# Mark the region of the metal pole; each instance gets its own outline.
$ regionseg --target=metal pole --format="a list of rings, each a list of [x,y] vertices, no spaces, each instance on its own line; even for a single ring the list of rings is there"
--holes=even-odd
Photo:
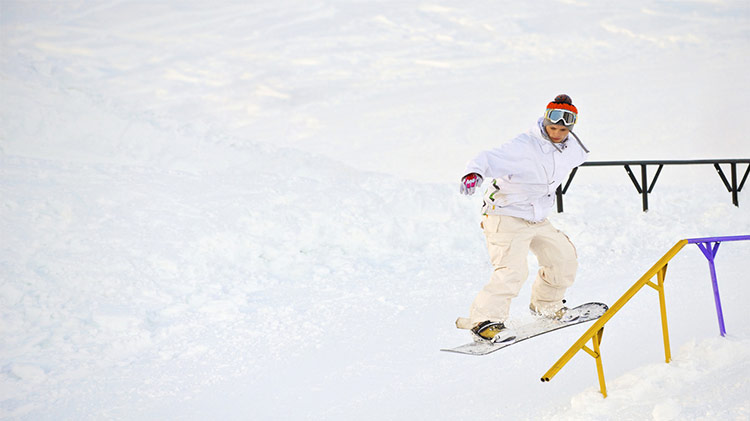
[[[708,260],[710,272],[715,303],[721,336],[726,336],[726,332],[718,285],[715,267],[715,258],[720,242],[716,242],[712,248],[710,242],[706,242],[697,244],[707,259]]]
[[[667,267],[666,263],[663,268],[657,273],[658,290],[662,323],[663,336],[665,356],[665,362],[668,363],[671,361],[671,351],[668,330],[665,297],[664,284]]]
[[[733,204],[736,206],[739,206],[738,199],[737,172],[737,164],[733,162],[734,163],[731,163],[732,195]]]
[[[642,192],[643,210],[644,212],[648,211],[648,192],[647,169],[647,164],[641,164],[641,186]]]
[[[601,353],[600,346],[603,334],[603,326],[598,332],[592,339],[593,342],[594,352],[596,355],[595,359],[597,371],[598,379],[599,377],[600,391],[605,399],[607,396],[607,392],[605,380],[603,370],[603,364],[601,358]]]

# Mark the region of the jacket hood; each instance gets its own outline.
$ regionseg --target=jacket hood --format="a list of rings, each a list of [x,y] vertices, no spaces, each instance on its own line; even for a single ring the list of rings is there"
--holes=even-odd
[[[548,153],[554,151],[562,152],[561,151],[560,147],[551,141],[544,130],[543,123],[544,118],[539,118],[534,126],[530,130],[530,135],[535,139],[542,149],[543,152]],[[567,142],[569,135],[563,142]]]

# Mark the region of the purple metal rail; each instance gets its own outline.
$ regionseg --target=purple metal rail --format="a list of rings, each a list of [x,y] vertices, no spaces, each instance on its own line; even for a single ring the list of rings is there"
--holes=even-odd
[[[712,237],[688,239],[688,244],[696,244],[700,249],[708,260],[712,283],[720,331],[721,336],[726,336],[726,332],[721,304],[715,267],[715,257],[718,251],[719,246],[721,242],[746,240],[750,240],[750,235],[741,235],[739,236]]]

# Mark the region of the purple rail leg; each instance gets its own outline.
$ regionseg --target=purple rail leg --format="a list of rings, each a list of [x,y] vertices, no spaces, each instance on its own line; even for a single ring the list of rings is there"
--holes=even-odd
[[[697,245],[703,253],[707,259],[709,264],[716,309],[718,318],[720,332],[721,336],[726,336],[726,332],[718,285],[715,267],[715,257],[721,242],[716,242],[711,248],[711,243],[707,242],[705,243],[697,243]]]
[[[719,246],[722,242],[729,241],[750,240],[750,235],[741,235],[743,236],[715,237],[688,239],[688,244],[696,244],[700,249],[708,260],[711,277],[714,296],[718,319],[720,332],[721,336],[726,336],[726,332],[721,304],[715,267],[715,259]]]

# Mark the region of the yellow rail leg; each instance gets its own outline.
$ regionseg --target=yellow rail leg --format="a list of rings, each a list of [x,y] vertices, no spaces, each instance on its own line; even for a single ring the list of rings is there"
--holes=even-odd
[[[600,390],[605,399],[607,397],[606,386],[604,379],[603,366],[601,358],[600,345],[602,339],[603,333],[603,326],[597,333],[592,336],[593,350],[585,345],[581,346],[583,350],[595,359],[598,377],[599,378]]]
[[[600,344],[602,339],[603,333],[603,326],[598,332],[592,339],[594,348],[594,351],[596,355],[595,359],[596,363],[597,372],[599,380],[600,391],[605,399],[607,396],[607,391],[604,377],[603,368],[603,364],[601,358]]]
[[[658,283],[658,288],[662,325],[664,346],[665,358],[666,363],[670,363],[671,359],[671,354],[669,338],[667,319],[665,298],[664,283],[667,267],[666,263],[663,268],[657,273]]]

